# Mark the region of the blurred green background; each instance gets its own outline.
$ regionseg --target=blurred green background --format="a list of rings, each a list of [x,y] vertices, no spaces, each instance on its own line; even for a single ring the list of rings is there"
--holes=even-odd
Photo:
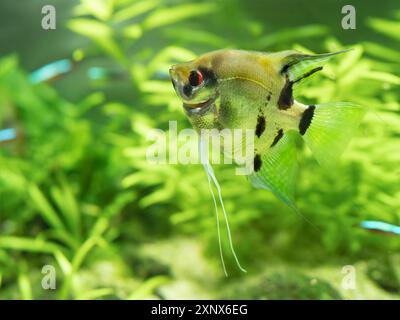
[[[356,226],[362,220],[373,219],[400,225],[400,89],[400,7],[398,1],[352,1],[357,13],[357,30],[343,30],[341,9],[348,1],[285,0],[278,1],[82,0],[52,0],[57,12],[57,30],[44,31],[41,27],[41,7],[51,1],[3,0],[0,5],[0,128],[18,128],[19,139],[0,146],[0,299],[147,299],[232,298],[257,299],[400,299],[400,237],[369,232]],[[330,62],[324,70],[298,89],[294,96],[303,103],[350,101],[362,105],[369,111],[337,168],[331,171],[320,168],[305,147],[300,146],[300,172],[297,184],[297,203],[302,215],[296,215],[267,191],[253,189],[242,176],[234,176],[234,168],[222,165],[215,168],[222,190],[238,255],[248,274],[238,271],[223,239],[229,278],[225,278],[220,263],[213,205],[205,173],[200,165],[151,165],[146,161],[147,133],[153,128],[168,129],[168,120],[178,120],[180,130],[190,126],[167,77],[169,65],[188,60],[208,51],[223,48],[275,51],[293,48],[307,52],[321,53],[350,47],[355,50]],[[73,70],[47,83],[32,84],[29,73],[60,58],[75,60]],[[42,268],[46,265],[54,266],[56,273],[56,290],[42,289]],[[355,288],[348,290],[343,285],[346,265],[354,266],[356,274]],[[93,79],[93,68],[104,68],[106,75]]]

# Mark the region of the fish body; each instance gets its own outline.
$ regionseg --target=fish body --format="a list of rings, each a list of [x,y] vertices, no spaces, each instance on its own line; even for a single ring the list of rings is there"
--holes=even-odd
[[[61,59],[63,60],[58,60],[47,64],[34,71],[30,75],[30,79],[32,83],[36,83],[47,82],[54,80],[67,73],[71,71],[74,65],[73,61],[69,59]]]
[[[332,103],[324,105],[304,105],[293,98],[293,87],[303,79],[322,69],[322,63],[341,52],[311,55],[291,50],[273,53],[269,53],[238,50],[220,50],[205,54],[192,61],[173,66],[170,70],[171,79],[177,93],[183,101],[183,107],[193,127],[199,132],[203,129],[251,129],[254,133],[253,173],[249,177],[254,186],[270,190],[279,198],[289,205],[294,207],[294,183],[297,169],[296,158],[295,135],[302,136],[321,165],[329,165],[335,162],[338,156],[343,150],[361,119],[363,112],[362,108],[348,103]]]
[[[189,76],[191,70],[196,69],[202,70],[206,77],[203,81],[207,82],[206,86],[214,87],[212,94],[206,99],[206,103],[213,102],[208,106],[201,106],[199,110],[195,107],[199,104],[183,103],[193,127],[198,130],[216,128],[221,129],[228,128],[256,130],[259,123],[256,142],[257,148],[261,151],[270,146],[279,130],[287,131],[298,127],[300,116],[306,106],[296,102],[288,110],[277,108],[280,93],[285,85],[285,76],[280,73],[281,65],[274,56],[263,53],[237,50],[221,50],[207,54],[188,64],[179,65],[171,69],[172,78],[179,77],[184,78]],[[263,120],[268,116],[268,122]]]
[[[400,235],[400,226],[388,223],[381,221],[369,220],[365,220],[360,223],[359,226],[369,231],[373,232],[386,234],[391,235]]]

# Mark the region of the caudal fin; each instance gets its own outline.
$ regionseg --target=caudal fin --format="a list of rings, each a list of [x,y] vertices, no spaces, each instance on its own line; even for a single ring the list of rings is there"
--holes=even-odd
[[[351,138],[354,134],[365,112],[365,110],[359,106],[349,103],[342,102],[340,103],[330,103],[313,106],[309,106],[304,112],[299,125],[299,130],[308,146],[319,163],[323,166],[331,166],[337,161],[339,157],[345,149]]]

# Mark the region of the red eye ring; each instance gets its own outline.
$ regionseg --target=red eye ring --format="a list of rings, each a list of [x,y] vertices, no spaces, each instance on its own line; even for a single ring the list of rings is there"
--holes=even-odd
[[[195,87],[201,85],[203,81],[203,77],[202,73],[198,70],[192,70],[189,75],[189,84],[193,87]]]

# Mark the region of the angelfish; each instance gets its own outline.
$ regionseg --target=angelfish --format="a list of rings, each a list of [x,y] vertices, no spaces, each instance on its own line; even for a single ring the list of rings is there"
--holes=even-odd
[[[293,98],[293,89],[303,79],[322,69],[324,63],[332,57],[345,51],[322,54],[307,54],[292,50],[270,53],[236,50],[217,50],[203,55],[192,61],[175,65],[170,68],[170,76],[176,92],[183,102],[183,109],[194,128],[199,132],[203,129],[252,129],[254,133],[254,152],[252,156],[253,171],[248,177],[255,187],[269,190],[290,207],[295,208],[294,193],[296,174],[296,135],[301,136],[321,165],[329,165],[335,162],[346,146],[362,118],[364,111],[362,107],[349,103],[329,103],[317,105],[304,105]]]

